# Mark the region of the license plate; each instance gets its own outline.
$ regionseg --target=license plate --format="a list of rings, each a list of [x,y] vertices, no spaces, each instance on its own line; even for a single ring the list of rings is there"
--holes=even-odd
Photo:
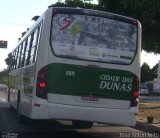
[[[85,96],[87,95],[83,96],[81,96],[81,100],[88,101],[99,101],[99,97],[98,96],[90,95]]]

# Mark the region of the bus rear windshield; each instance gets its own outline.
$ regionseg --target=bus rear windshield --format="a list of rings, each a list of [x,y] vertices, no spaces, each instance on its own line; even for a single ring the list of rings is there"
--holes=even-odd
[[[133,61],[137,46],[137,26],[134,24],[128,23],[113,19],[105,18],[94,16],[85,15],[67,14],[57,14],[53,16],[51,34],[51,42],[53,51],[56,56],[63,57],[79,59],[83,60],[87,60],[103,62],[123,64],[129,64]]]

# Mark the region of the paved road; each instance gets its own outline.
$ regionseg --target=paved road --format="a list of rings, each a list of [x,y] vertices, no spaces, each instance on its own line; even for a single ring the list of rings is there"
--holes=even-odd
[[[10,111],[9,104],[5,99],[5,97],[6,91],[0,91],[0,128],[1,136],[7,138],[4,136],[8,135],[16,137],[27,137],[25,138],[32,137],[36,137],[40,138],[45,137],[45,138],[52,137],[56,137],[81,138],[79,137],[88,138],[96,138],[117,137],[115,138],[127,136],[134,134],[135,132],[139,133],[140,131],[130,127],[115,126],[111,126],[104,124],[95,124],[93,128],[89,129],[74,129],[72,126],[70,121],[56,121],[52,120],[50,121],[42,120],[32,121],[34,120],[29,120],[24,124],[19,124],[17,120],[16,110],[15,112],[12,108]]]
[[[3,84],[0,84],[0,92],[6,92],[7,90],[7,86]]]
[[[140,96],[140,102],[151,102],[152,103],[156,102],[160,103],[160,96]]]

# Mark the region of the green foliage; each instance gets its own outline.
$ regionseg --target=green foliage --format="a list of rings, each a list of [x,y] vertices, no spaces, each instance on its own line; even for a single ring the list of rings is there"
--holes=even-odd
[[[7,58],[5,59],[6,65],[11,66],[12,62],[12,57],[11,53],[9,53]]]
[[[159,40],[160,32],[160,0],[115,0],[98,0],[99,2],[99,4],[98,5],[90,3],[85,2],[82,0],[65,0],[65,2],[58,2],[48,7],[79,7],[84,8],[95,9],[105,11],[107,11],[123,15],[131,17],[139,20],[141,23],[143,27],[142,36],[143,36],[142,41],[142,49],[143,49],[148,52],[153,52],[157,54],[160,53],[160,38]]]
[[[158,76],[158,62],[151,70],[151,75],[154,77],[152,78],[157,78]]]
[[[150,81],[157,77],[157,74],[158,64],[157,64],[151,69],[147,63],[144,63],[141,68],[141,83],[143,83],[147,81]]]
[[[4,70],[0,72],[0,83],[2,84],[6,84],[7,86],[8,82],[8,69],[4,69]]]
[[[78,7],[82,8],[95,9],[99,9],[99,6],[95,4],[84,2],[81,0],[65,0],[65,2],[58,2],[49,6],[50,7],[72,7],[77,8]]]
[[[9,53],[7,58],[5,60],[7,66],[8,64],[8,69],[11,70],[11,66],[15,65],[16,63],[16,61],[13,57],[11,53]]]
[[[145,51],[149,52],[160,53],[160,38],[159,40],[160,32],[160,0],[99,0],[99,5],[101,5],[105,11],[109,11],[115,13],[120,14],[131,17],[137,19],[141,22],[143,29],[142,35],[143,37],[142,43],[142,47]]]

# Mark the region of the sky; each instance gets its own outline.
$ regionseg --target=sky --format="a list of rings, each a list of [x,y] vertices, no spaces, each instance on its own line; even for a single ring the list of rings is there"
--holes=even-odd
[[[34,21],[30,20],[33,19],[31,18],[37,15],[42,15],[44,11],[48,8],[48,6],[58,1],[56,0],[0,0],[0,40],[4,40],[8,41],[8,47],[9,48],[5,49],[0,48],[0,71],[8,67],[7,66],[4,61],[7,57],[8,53],[9,53],[17,46],[18,42],[18,38],[22,37],[21,36],[21,33],[25,31],[33,25]]]
[[[59,0],[0,0],[0,40],[4,40],[8,41],[8,47],[9,48],[5,49],[0,48],[0,71],[8,67],[7,66],[4,59],[6,59],[8,54],[17,46],[18,42],[18,38],[22,37],[21,36],[21,33],[25,31],[33,25],[34,21],[30,20],[33,19],[31,18],[37,15],[42,15],[44,11],[48,8],[48,6],[58,1]],[[160,59],[160,56],[157,56],[153,54],[148,54],[143,51],[141,55],[141,64],[144,62],[148,63],[151,66],[149,67],[153,67]],[[96,0],[92,1],[95,2],[96,2]]]

